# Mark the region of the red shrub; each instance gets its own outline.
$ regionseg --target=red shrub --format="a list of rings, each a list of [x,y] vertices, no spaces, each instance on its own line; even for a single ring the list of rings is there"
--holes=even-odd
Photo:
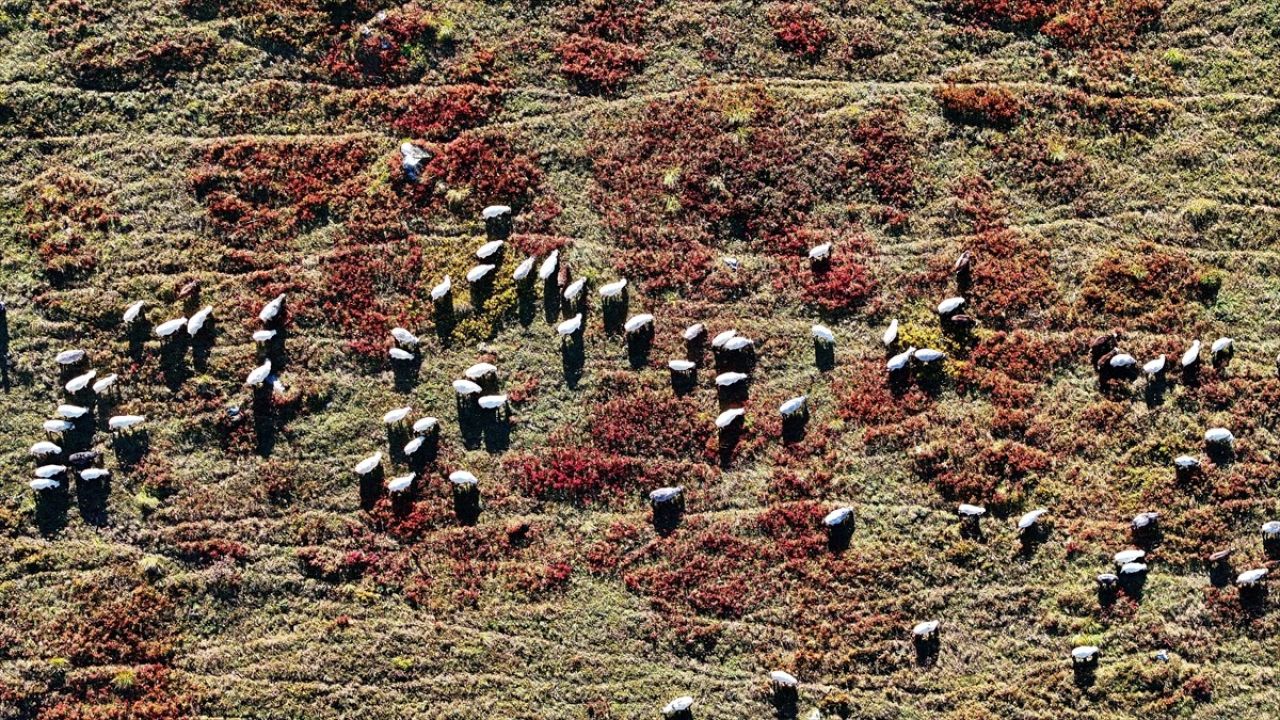
[[[516,233],[511,236],[510,241],[511,245],[526,255],[533,255],[544,257],[554,250],[561,250],[571,244],[571,238],[554,235],[526,234]]]
[[[189,182],[196,195],[205,205],[216,231],[226,236],[234,246],[248,247],[263,240],[276,240],[290,235],[312,224],[340,215],[353,199],[361,197],[366,181],[363,175],[371,158],[369,149],[357,140],[338,140],[333,142],[236,141],[218,142],[204,153],[204,164],[190,174]]]
[[[672,459],[696,460],[702,455],[712,434],[709,423],[699,421],[700,405],[693,399],[674,397],[670,392],[641,387],[633,390],[626,396],[605,402],[591,415],[588,425],[592,445],[604,452],[643,458],[662,457]]]
[[[710,248],[694,241],[668,240],[670,228],[649,229],[636,227],[630,230],[635,245],[647,245],[651,247],[635,247],[624,254],[615,261],[617,271],[641,279],[644,290],[653,293],[698,287],[701,292],[708,289],[709,277],[715,268],[717,258]],[[703,295],[709,300],[720,300],[720,295]]]
[[[803,295],[806,304],[828,315],[841,315],[862,307],[876,292],[877,284],[866,266],[854,260],[847,252],[837,253],[830,263],[819,269],[810,267],[798,271],[805,280]]]
[[[92,271],[97,266],[97,255],[94,247],[119,221],[119,216],[108,204],[110,189],[108,184],[71,168],[48,173],[36,179],[23,206],[23,218],[28,239],[37,249],[46,272],[56,284],[80,277]]]
[[[731,240],[746,240],[764,252],[773,252],[773,240],[791,228],[803,226],[809,208],[818,199],[818,190],[834,191],[833,172],[823,154],[809,151],[813,142],[762,89],[724,90],[701,87],[673,99],[650,102],[643,114],[597,134],[590,149],[596,186],[592,200],[601,211],[606,228],[626,250],[625,263],[638,267],[646,290],[689,287],[705,280],[718,244]]]
[[[777,42],[785,49],[809,61],[813,61],[820,57],[832,39],[834,35],[818,15],[818,11],[813,5],[806,3],[790,3],[777,6],[770,12],[769,18]]]
[[[963,502],[991,504],[996,497],[998,488],[998,479],[971,470],[954,470],[941,473],[933,478],[932,485],[942,498],[951,502]]]
[[[568,586],[573,570],[573,565],[563,561],[552,561],[554,562],[525,565],[521,566],[508,580],[509,589],[536,597],[564,590]]]
[[[123,671],[106,668],[75,676],[63,686],[41,698],[41,706],[36,718],[40,720],[180,720],[197,716],[195,699],[185,693],[168,668],[162,665],[146,664]]]
[[[641,0],[634,2],[623,0],[588,0],[566,6],[562,9],[559,24],[566,32],[616,42],[637,43],[642,40],[653,4],[651,0]]]
[[[653,614],[641,628],[640,636],[646,641],[655,646],[665,648],[680,656],[704,659],[715,649],[724,634],[725,624],[720,622],[703,620],[699,618],[675,614]],[[602,720],[609,718],[608,713],[597,716]]]
[[[1123,324],[1128,328],[1167,332],[1183,327],[1194,318],[1195,308],[1191,303],[1202,298],[1200,287],[1202,274],[1184,252],[1166,250],[1146,242],[1137,249],[1110,252],[1094,264],[1084,281],[1081,298],[1085,311],[1104,324]]]
[[[772,540],[783,556],[794,559],[801,559],[814,556],[826,550],[826,536],[821,520],[833,508],[816,502],[805,501],[771,506],[758,515],[756,521],[761,532]]]
[[[322,266],[325,274],[324,284],[315,293],[323,315],[329,322],[341,329],[353,352],[370,357],[381,357],[385,352],[384,346],[389,328],[398,324],[417,326],[425,321],[424,310],[413,302],[419,293],[423,269],[422,246],[412,240],[380,246],[361,245],[338,248],[324,259]]]
[[[101,586],[96,586],[79,592],[75,599],[81,609],[61,624],[62,642],[57,643],[59,652],[77,666],[165,662],[172,654],[175,644],[173,605],[169,599],[150,587],[143,586],[130,590]]]
[[[478,213],[482,207],[499,202],[510,205],[518,210],[529,203],[540,186],[542,174],[534,159],[517,151],[510,140],[498,135],[468,132],[444,146],[429,162],[423,170],[421,184],[429,188],[439,182],[449,189],[464,189],[468,192],[464,203],[467,213]]]
[[[66,46],[87,35],[111,16],[110,10],[90,0],[53,0],[43,5],[42,12],[31,14],[30,19],[38,26],[43,28],[52,42],[61,46]]]
[[[904,210],[912,205],[916,183],[914,161],[916,152],[914,140],[906,125],[906,111],[896,102],[888,102],[862,116],[854,130],[852,139],[857,146],[856,163],[863,173],[862,182],[879,200],[898,210]]]
[[[1025,112],[1025,106],[1013,93],[999,86],[960,86],[949,84],[938,88],[935,92],[935,97],[948,117],[957,122],[974,125],[1009,129],[1019,121]]]
[[[654,550],[654,563],[640,567],[635,567],[624,573],[623,580],[629,590],[648,596],[658,601],[686,607],[696,613],[731,619],[741,617],[762,604],[767,596],[766,569],[778,556],[767,547],[721,530],[708,529],[659,540]]]
[[[984,448],[977,459],[984,472],[1002,480],[1019,481],[1031,475],[1043,474],[1053,466],[1052,457],[1044,452],[1017,442],[1005,441],[997,441]]]
[[[1064,4],[1064,0],[948,0],[947,8],[951,11],[991,25],[1021,25],[1030,24],[1037,25],[1046,21],[1054,16],[1060,7]]]
[[[555,51],[560,60],[560,72],[581,92],[588,93],[611,94],[619,90],[625,81],[635,74],[643,64],[646,54],[644,50],[624,43],[612,42],[589,36],[573,35],[557,45]]]
[[[1167,0],[1074,0],[1052,19],[1041,27],[1041,32],[1053,39],[1061,46],[1073,49],[1096,47],[1128,48],[1134,46],[1140,33],[1158,21]]]
[[[250,553],[249,548],[238,542],[222,539],[205,540],[176,543],[175,549],[178,555],[183,561],[197,565],[211,565],[219,562],[226,561],[241,563],[249,557]]]
[[[342,551],[322,546],[300,548],[296,554],[303,573],[308,576],[334,583],[358,579],[380,559],[377,555],[358,551]]]
[[[453,508],[446,499],[439,497],[431,497],[417,500],[381,497],[367,515],[367,522],[371,529],[391,536],[403,542],[413,542],[425,537],[430,531],[449,526],[455,522]],[[428,478],[425,474],[417,481],[421,483],[429,482]]]
[[[856,21],[847,28],[845,35],[845,43],[841,53],[841,61],[847,66],[854,65],[857,61],[869,59],[884,54],[889,47],[884,26],[874,21]]]
[[[1088,160],[1078,152],[1068,150],[1064,147],[1053,148],[1043,138],[1036,136],[1014,136],[992,147],[993,156],[1001,162],[1003,174],[1012,181],[1031,186],[1044,198],[1058,204],[1075,201],[1088,187],[1090,178],[1090,166]]]
[[[517,485],[526,494],[542,499],[563,500],[580,503],[601,499],[607,500],[640,488],[644,469],[643,463],[639,460],[617,455],[611,455],[578,448],[556,448],[533,454],[518,455],[507,459],[504,464]]]
[[[1177,109],[1176,105],[1165,99],[1153,99],[1126,97],[1114,98],[1099,97],[1073,91],[1068,97],[1086,118],[1094,122],[1104,124],[1114,132],[1132,132],[1150,134],[1157,132],[1166,126]]]
[[[1027,27],[1038,30],[1066,48],[1112,47],[1131,47],[1136,41],[1138,34],[1159,19],[1167,0],[947,0],[946,6],[950,11],[983,24],[999,27]]]
[[[417,91],[395,103],[383,115],[395,131],[412,137],[430,141],[444,141],[455,137],[461,132],[481,126],[500,108],[502,94],[500,90],[492,86],[467,84],[443,88],[424,97]]]
[[[599,574],[614,571],[628,555],[641,545],[642,541],[648,539],[646,535],[648,531],[637,525],[619,521],[611,524],[605,533],[605,539],[586,548],[585,555],[587,564],[591,572]]]
[[[822,497],[828,489],[833,478],[832,474],[826,470],[814,470],[810,472],[803,472],[781,467],[775,467],[771,472],[768,499],[783,500],[809,499]]]
[[[1062,366],[1072,361],[1074,353],[1071,344],[1064,340],[1056,341],[1043,334],[1027,330],[1016,330],[1012,332],[996,332],[982,338],[971,352],[970,358],[974,364],[984,368],[998,370],[1013,379],[1024,383],[1041,383],[1052,369]]]
[[[1056,287],[1050,274],[1051,261],[1047,252],[1029,242],[1017,233],[1003,226],[1003,213],[995,208],[991,200],[991,185],[984,179],[962,181],[957,193],[963,211],[973,219],[977,232],[970,247],[977,259],[971,272],[970,311],[986,324],[999,328],[1007,328],[1022,322],[1043,323],[1042,312],[1053,305],[1056,298]]]
[[[163,38],[139,48],[138,44],[120,41],[114,38],[100,38],[78,46],[73,52],[72,72],[81,87],[104,90],[126,90],[152,83],[168,81],[175,74],[191,71],[207,63],[215,55],[217,46],[215,37],[201,33],[188,32]]]
[[[836,387],[841,401],[839,412],[842,418],[858,425],[886,425],[900,422],[926,409],[929,403],[927,396],[915,389],[911,389],[899,396],[892,391],[887,382],[883,362],[869,359],[852,368]]]
[[[425,66],[426,57],[436,42],[439,26],[435,18],[418,6],[411,4],[376,16],[362,25],[344,28],[322,63],[335,80],[359,84],[396,84],[418,80]]]

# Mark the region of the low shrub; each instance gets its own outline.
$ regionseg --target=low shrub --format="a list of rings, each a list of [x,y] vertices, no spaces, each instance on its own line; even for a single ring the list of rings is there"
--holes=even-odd
[[[806,304],[825,314],[832,316],[843,315],[861,308],[875,295],[878,285],[866,266],[858,262],[844,249],[832,259],[830,263],[820,268],[811,267],[797,272],[804,280],[803,297]]]
[[[126,588],[100,584],[81,589],[76,595],[77,611],[60,625],[61,637],[53,643],[60,655],[69,659],[73,665],[80,666],[166,662],[172,655],[176,645],[174,606],[169,598],[149,586]]]
[[[1018,97],[1008,90],[997,85],[968,85],[962,86],[950,84],[939,87],[934,94],[935,98],[943,108],[944,114],[955,122],[971,125],[1008,129],[1017,124],[1026,112],[1026,108]]]
[[[661,457],[670,459],[697,460],[702,455],[712,434],[711,425],[701,419],[702,409],[693,399],[674,397],[670,392],[641,387],[615,399],[605,401],[591,414],[587,429],[591,438],[591,444],[603,452],[645,458]]]
[[[183,686],[168,667],[158,664],[144,664],[119,672],[104,669],[76,675],[63,686],[42,696],[37,716],[41,720],[126,720],[180,720],[197,717],[196,697]]]
[[[111,207],[109,183],[72,169],[52,171],[36,178],[26,191],[22,214],[26,237],[38,253],[46,273],[55,284],[63,284],[85,277],[96,268],[98,260],[95,245],[104,240],[109,232],[120,229],[120,217]]]
[[[504,460],[504,466],[522,492],[537,498],[548,500],[562,500],[580,504],[592,501],[615,499],[627,493],[641,489],[644,475],[644,464],[641,460],[579,448],[555,448],[536,453],[512,456]]]
[[[557,45],[555,51],[560,61],[560,72],[581,92],[591,94],[612,94],[617,92],[628,79],[638,72],[646,57],[644,50],[625,43],[613,42],[589,36],[573,35]]]
[[[769,13],[769,20],[776,40],[781,47],[807,61],[815,61],[821,56],[833,39],[834,35],[821,18],[816,7],[808,3],[786,3],[774,7]]]
[[[1167,0],[947,0],[945,7],[951,12],[971,21],[988,26],[1012,30],[1024,29],[1038,31],[1061,46],[1070,49],[1105,48],[1128,48],[1135,44],[1139,35],[1158,20]]]
[[[422,77],[438,47],[448,43],[451,33],[449,26],[437,20],[434,15],[414,3],[380,13],[359,26],[346,25],[321,63],[330,76],[337,82],[359,85],[391,85],[415,82]]]
[[[382,111],[383,117],[393,130],[406,136],[429,141],[445,141],[455,138],[464,131],[476,128],[486,123],[501,107],[502,91],[494,86],[468,83],[439,89],[425,94],[418,90],[398,98]]]
[[[1185,252],[1163,249],[1148,242],[1133,250],[1111,250],[1096,262],[1085,277],[1081,294],[1084,310],[1105,325],[1123,325],[1133,330],[1175,331],[1194,319],[1196,304],[1202,297],[1200,278],[1203,274]]]
[[[898,101],[887,101],[862,115],[854,128],[851,138],[856,148],[855,164],[861,171],[860,181],[879,200],[899,211],[905,211],[914,204],[917,181],[915,161],[917,151],[914,138],[907,126],[907,113]]]
[[[175,75],[193,71],[208,63],[216,54],[217,44],[216,37],[197,32],[188,32],[172,36],[136,43],[122,43],[114,38],[101,38],[85,42],[73,49],[71,71],[78,85],[87,89],[118,91],[135,89],[150,84],[170,82]]]
[[[355,198],[360,198],[367,179],[364,174],[372,158],[369,148],[360,141],[303,142],[246,140],[216,142],[203,153],[203,163],[190,173],[188,182],[196,196],[205,206],[215,229],[236,247],[250,247],[263,240],[279,241],[318,223],[340,218]]]

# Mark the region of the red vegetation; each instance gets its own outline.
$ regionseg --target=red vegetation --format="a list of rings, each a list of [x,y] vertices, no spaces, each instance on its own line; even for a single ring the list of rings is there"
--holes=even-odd
[[[468,190],[464,204],[466,212],[477,213],[482,207],[499,202],[510,205],[518,210],[529,203],[541,182],[542,174],[534,159],[517,151],[513,144],[503,136],[491,134],[465,133],[440,149],[423,170],[421,185],[430,188],[436,183],[443,183],[447,188]]]
[[[179,720],[196,716],[195,700],[181,692],[169,669],[161,665],[148,664],[122,671],[103,669],[76,676],[64,686],[42,698],[43,706],[34,717],[38,720]]]
[[[510,589],[533,597],[537,597],[564,590],[568,585],[573,572],[573,565],[563,561],[555,561],[543,564],[530,564],[521,566],[508,580]]]
[[[1005,226],[1004,213],[994,202],[992,185],[983,178],[968,178],[958,183],[956,191],[961,210],[974,224],[976,232],[970,246],[977,259],[971,272],[971,289],[968,295],[972,304],[972,313],[989,326],[1004,329],[1023,323],[1043,323],[1042,312],[1053,306],[1057,292],[1050,273],[1050,259],[1048,253]]]
[[[883,26],[874,22],[856,21],[847,28],[845,35],[845,43],[841,53],[841,59],[844,64],[851,65],[858,61],[872,58],[885,53],[888,48],[888,44]]]
[[[408,237],[405,218],[449,210],[473,215],[487,204],[502,202],[528,210],[528,224],[534,227],[558,211],[551,202],[529,208],[541,183],[541,172],[534,160],[517,152],[506,138],[496,135],[465,133],[442,147],[435,147],[418,183],[406,183],[395,159],[394,183],[370,185],[373,156],[366,144],[355,140],[327,142],[245,142],[216,144],[204,153],[204,164],[190,174],[189,183],[207,209],[214,228],[234,247],[222,257],[226,271],[245,273],[266,298],[285,291],[318,300],[314,305],[296,297],[291,305],[303,317],[340,326],[355,352],[372,357],[381,354],[389,324],[421,324],[424,309],[414,302],[424,272],[437,270],[432,258],[424,257],[423,244]],[[280,267],[289,257],[263,251],[263,241],[286,249],[291,238],[325,222],[346,223],[344,241],[323,259],[324,284],[310,288]],[[442,124],[434,132],[453,133],[452,119],[437,118]],[[485,89],[474,91],[487,98]]]
[[[1133,46],[1141,32],[1158,20],[1167,0],[947,0],[946,5],[950,11],[985,25],[1008,28],[1023,27],[1039,31],[1064,47],[1072,49],[1099,47],[1127,48]]]
[[[554,250],[561,250],[569,246],[572,241],[571,238],[556,235],[528,234],[516,233],[511,236],[510,243],[522,253],[526,255],[532,255],[544,257]]]
[[[608,455],[580,448],[556,448],[536,453],[511,456],[503,462],[507,471],[524,493],[542,499],[568,501],[579,504],[601,499],[608,500],[642,488],[643,464],[641,460],[615,455]]]
[[[1053,147],[1036,133],[1031,135],[1010,137],[992,147],[993,156],[1001,161],[1003,174],[1012,181],[1029,185],[1043,198],[1056,204],[1073,202],[1089,187],[1090,167],[1088,160],[1080,153],[1061,147]]]
[[[974,86],[961,86],[950,84],[938,88],[935,92],[935,97],[949,118],[959,123],[1007,129],[1018,123],[1026,111],[1024,104],[1012,92],[999,86],[990,85]]]
[[[1129,48],[1134,46],[1140,33],[1157,22],[1168,0],[1076,0],[1066,4],[1055,17],[1041,27],[1041,32],[1053,39],[1061,46],[1072,49],[1099,47]]]
[[[343,551],[321,546],[299,548],[296,555],[302,572],[307,576],[334,583],[358,579],[366,573],[379,559],[378,555],[361,551]]]
[[[558,44],[555,50],[560,62],[560,72],[583,93],[612,94],[619,90],[623,83],[638,71],[646,57],[645,51],[624,43],[612,42],[593,37],[575,35]]]
[[[434,17],[413,3],[376,16],[363,24],[345,29],[346,38],[337,40],[322,63],[335,80],[357,84],[396,84],[416,81],[421,75],[424,55],[428,54],[437,41],[439,26]]]
[[[1123,324],[1128,328],[1168,332],[1184,327],[1194,317],[1196,300],[1205,299],[1201,286],[1203,274],[1184,252],[1167,250],[1148,243],[1132,250],[1112,251],[1095,263],[1085,278],[1081,298],[1087,312],[1105,324]]]
[[[635,43],[642,40],[653,4],[652,0],[588,0],[565,6],[561,11],[560,25],[568,32],[613,41]]]
[[[259,141],[219,142],[205,151],[202,165],[190,173],[189,182],[198,199],[206,206],[215,230],[224,235],[234,246],[249,247],[260,240],[277,240],[340,213],[353,199],[361,196],[367,181],[363,174],[371,160],[370,150],[358,140],[328,142],[289,142]]]
[[[498,110],[501,104],[501,91],[493,86],[473,84],[464,84],[444,88],[423,97],[421,92],[417,91],[394,102],[384,113],[386,120],[396,132],[427,141],[442,141],[454,138],[463,131],[481,126]]]
[[[867,267],[842,251],[834,257],[830,263],[819,268],[811,268],[804,271],[805,275],[804,299],[805,303],[829,315],[840,315],[860,308],[875,294],[877,284]]]
[[[771,474],[767,500],[783,501],[820,498],[827,492],[833,479],[832,473],[824,468],[804,472],[782,467],[775,467]]]
[[[341,328],[353,352],[368,356],[382,356],[388,328],[398,324],[418,325],[423,319],[421,308],[416,314],[405,311],[411,299],[418,295],[423,271],[422,247],[418,243],[408,240],[384,245],[358,245],[339,248],[325,258],[323,265],[325,281],[316,294],[322,312],[328,321]]]
[[[583,93],[611,94],[617,92],[627,80],[639,70],[647,54],[638,44],[642,41],[652,3],[646,1],[631,3],[614,0],[593,0],[568,6],[561,13],[560,24],[569,35],[556,46],[555,51],[560,61],[560,72]]]
[[[669,391],[661,391],[641,387],[623,396],[603,403],[591,416],[588,425],[592,445],[604,452],[647,458],[661,457],[671,459],[697,460],[702,456],[712,435],[709,424],[699,419],[701,405],[692,399],[673,397]]]
[[[119,216],[108,204],[110,189],[107,183],[71,169],[44,174],[35,181],[22,208],[26,235],[39,254],[46,272],[55,283],[62,283],[90,273],[97,266],[97,255],[93,247],[119,222]]]
[[[841,400],[839,411],[841,418],[861,426],[894,425],[926,410],[930,404],[928,397],[914,387],[899,395],[895,393],[886,382],[883,361],[868,360],[850,368],[836,389]]]
[[[81,608],[79,613],[59,625],[63,637],[55,643],[62,655],[78,666],[165,662],[175,650],[173,603],[154,589],[144,586],[128,590],[113,587],[95,586],[79,593],[75,599]]]
[[[455,521],[453,510],[448,501],[434,495],[422,499],[381,497],[367,515],[367,521],[370,528],[378,532],[384,533],[403,542],[413,542],[421,539],[434,530],[452,526]],[[426,485],[430,483],[430,475],[423,474],[416,482]]]
[[[739,618],[761,605],[766,596],[763,580],[776,554],[762,551],[768,548],[722,529],[695,529],[667,539],[660,539],[652,551],[654,559],[652,564],[626,571],[622,577],[628,589],[647,596],[661,603],[687,607],[692,612],[727,619]]]
[[[773,505],[764,510],[756,517],[756,523],[761,533],[772,541],[771,545],[789,560],[800,560],[813,557],[826,550],[826,534],[820,521],[833,508],[817,502],[805,501]]]
[[[970,359],[978,366],[998,371],[1020,382],[1043,383],[1048,372],[1071,361],[1073,356],[1073,349],[1069,343],[1053,341],[1043,334],[1024,330],[1009,332],[996,332],[983,338],[971,352]]]
[[[886,103],[862,116],[854,130],[852,139],[857,146],[856,164],[862,171],[862,183],[882,202],[901,212],[912,206],[917,179],[914,167],[915,143],[906,125],[906,111],[896,101]]]
[[[829,315],[838,316],[858,309],[874,296],[878,286],[870,271],[859,259],[871,250],[871,238],[864,234],[839,233],[807,228],[794,228],[777,238],[771,246],[774,253],[790,255],[785,262],[787,270],[774,278],[774,287],[781,291],[799,284],[803,301],[809,306]],[[834,247],[831,258],[821,263],[813,263],[807,257],[808,249],[830,241]]]
[[[833,171],[814,163],[826,162],[816,153],[807,152],[812,142],[762,89],[724,91],[702,87],[675,99],[651,102],[640,116],[627,121],[608,136],[598,134],[591,149],[596,187],[592,198],[603,215],[606,227],[626,250],[628,272],[640,277],[646,291],[686,288],[702,282],[710,270],[716,245],[732,239],[748,240],[762,252],[773,252],[773,241],[789,229],[802,225],[820,190],[834,190]]]
[[[53,0],[44,5],[43,12],[32,14],[31,19],[44,29],[51,41],[58,45],[68,45],[87,35],[97,26],[110,16],[110,12],[92,0]]]
[[[917,447],[913,454],[917,476],[930,482],[943,498],[950,502],[976,502],[992,507],[1007,507],[1020,501],[1030,483],[1052,469],[1053,463],[1049,454],[1016,441],[998,440],[993,442],[979,440],[974,434],[961,430],[948,436],[948,441],[931,443]]]
[[[808,3],[790,3],[777,6],[769,12],[769,21],[774,31],[774,35],[780,46],[806,60],[813,61],[820,57],[833,38],[833,34],[819,16],[816,8]]]
[[[1013,413],[1034,408],[1036,394],[1044,385],[1051,371],[1074,362],[1074,347],[1070,342],[1050,339],[1043,334],[1020,330],[1011,333],[996,332],[983,338],[970,352],[972,363],[958,370],[956,381],[957,390],[964,392],[979,392],[988,396],[993,403],[1006,412],[993,419],[993,433],[997,420],[1002,426],[1001,432],[1020,435],[1026,431],[1029,418]]]
[[[206,566],[225,561],[237,563],[241,563],[249,557],[250,551],[248,547],[239,542],[222,539],[205,540],[182,542],[176,544],[175,549],[179,558],[186,562],[202,566]]]
[[[175,74],[191,71],[207,63],[216,52],[217,42],[215,36],[191,32],[158,40],[139,49],[137,45],[112,39],[100,39],[78,46],[73,53],[72,72],[81,87],[102,90],[127,90],[151,83],[168,81]]]

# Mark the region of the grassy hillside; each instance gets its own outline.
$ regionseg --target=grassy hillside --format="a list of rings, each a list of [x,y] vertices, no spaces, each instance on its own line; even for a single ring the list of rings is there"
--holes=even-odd
[[[9,357],[0,404],[0,718],[655,718],[672,697],[694,695],[694,718],[1220,718],[1280,716],[1278,609],[1264,587],[1236,588],[1235,574],[1280,560],[1259,529],[1280,514],[1280,380],[1277,369],[1280,6],[1263,0],[968,0],[793,3],[677,0],[378,4],[368,0],[0,0],[0,298],[8,305],[0,340]],[[1105,333],[1140,364],[1166,353],[1171,370],[1157,379],[1100,376],[1090,344]],[[514,229],[486,282],[464,280],[486,235],[482,208],[511,205]],[[449,385],[482,360],[499,368],[486,390],[509,395],[504,411],[482,411]],[[35,466],[72,460],[110,470],[110,476],[31,489]],[[1094,581],[1125,548],[1145,549],[1148,573],[1110,593]],[[754,339],[747,353],[686,346],[681,331],[694,322]],[[655,531],[649,491],[683,485],[685,513],[674,531]],[[889,377],[885,360],[910,346],[944,350],[947,359]],[[845,504],[856,509],[848,548],[831,546],[821,518]],[[519,262],[559,251],[560,266],[545,282],[512,280]],[[155,325],[211,307],[201,332],[156,338]],[[90,369],[120,376],[111,389],[68,393],[63,384]],[[272,341],[253,342],[263,304],[287,295]],[[41,431],[62,402],[90,408],[65,434]],[[478,476],[479,515],[447,480],[458,469]],[[389,359],[396,325],[421,337],[410,362]],[[778,698],[766,674],[780,668],[801,680],[794,703]],[[428,152],[416,183],[400,167],[404,140]],[[1234,432],[1234,452],[1208,453],[1203,433],[1216,426]],[[440,425],[410,457],[411,421],[430,414]],[[957,294],[971,323],[940,320],[935,306]],[[1199,373],[1175,367],[1193,339],[1205,343]],[[1096,667],[1074,667],[1069,652],[1082,644],[1101,648]],[[778,404],[803,393],[808,414],[784,424]],[[939,619],[936,647],[912,641],[913,625]],[[1049,510],[1036,532],[1019,534],[1017,519],[1038,506]],[[638,312],[653,314],[652,336],[620,328]],[[555,325],[582,310],[583,332],[561,340]],[[988,508],[976,529],[960,522],[960,502]],[[140,428],[111,433],[109,416],[146,415]],[[273,377],[255,391],[244,378],[269,358]],[[1214,363],[1208,345],[1232,336],[1235,356]],[[626,277],[625,298],[605,302],[598,288]],[[713,378],[741,369],[750,379],[726,392]],[[389,494],[381,482],[413,471],[410,490]],[[77,347],[88,354],[78,366],[59,366],[54,356]],[[834,351],[811,339],[814,323],[835,332]],[[721,432],[713,420],[734,406],[746,416]],[[673,375],[668,359],[697,360],[692,377]],[[1201,458],[1199,472],[1175,473],[1175,456]],[[353,467],[377,451],[381,468],[362,478]],[[447,274],[454,284],[448,304],[429,295]],[[28,452],[41,439],[63,448],[47,460]],[[409,420],[388,427],[382,414],[408,404]],[[1156,526],[1135,532],[1132,517],[1158,510]],[[1229,548],[1229,567],[1213,575],[1209,555]],[[828,241],[831,260],[811,264],[806,251]],[[879,341],[892,318],[902,329],[893,349]],[[585,277],[582,307],[559,297]],[[964,250],[976,259],[967,276],[952,270]],[[122,320],[133,302],[146,302],[139,322]]]

